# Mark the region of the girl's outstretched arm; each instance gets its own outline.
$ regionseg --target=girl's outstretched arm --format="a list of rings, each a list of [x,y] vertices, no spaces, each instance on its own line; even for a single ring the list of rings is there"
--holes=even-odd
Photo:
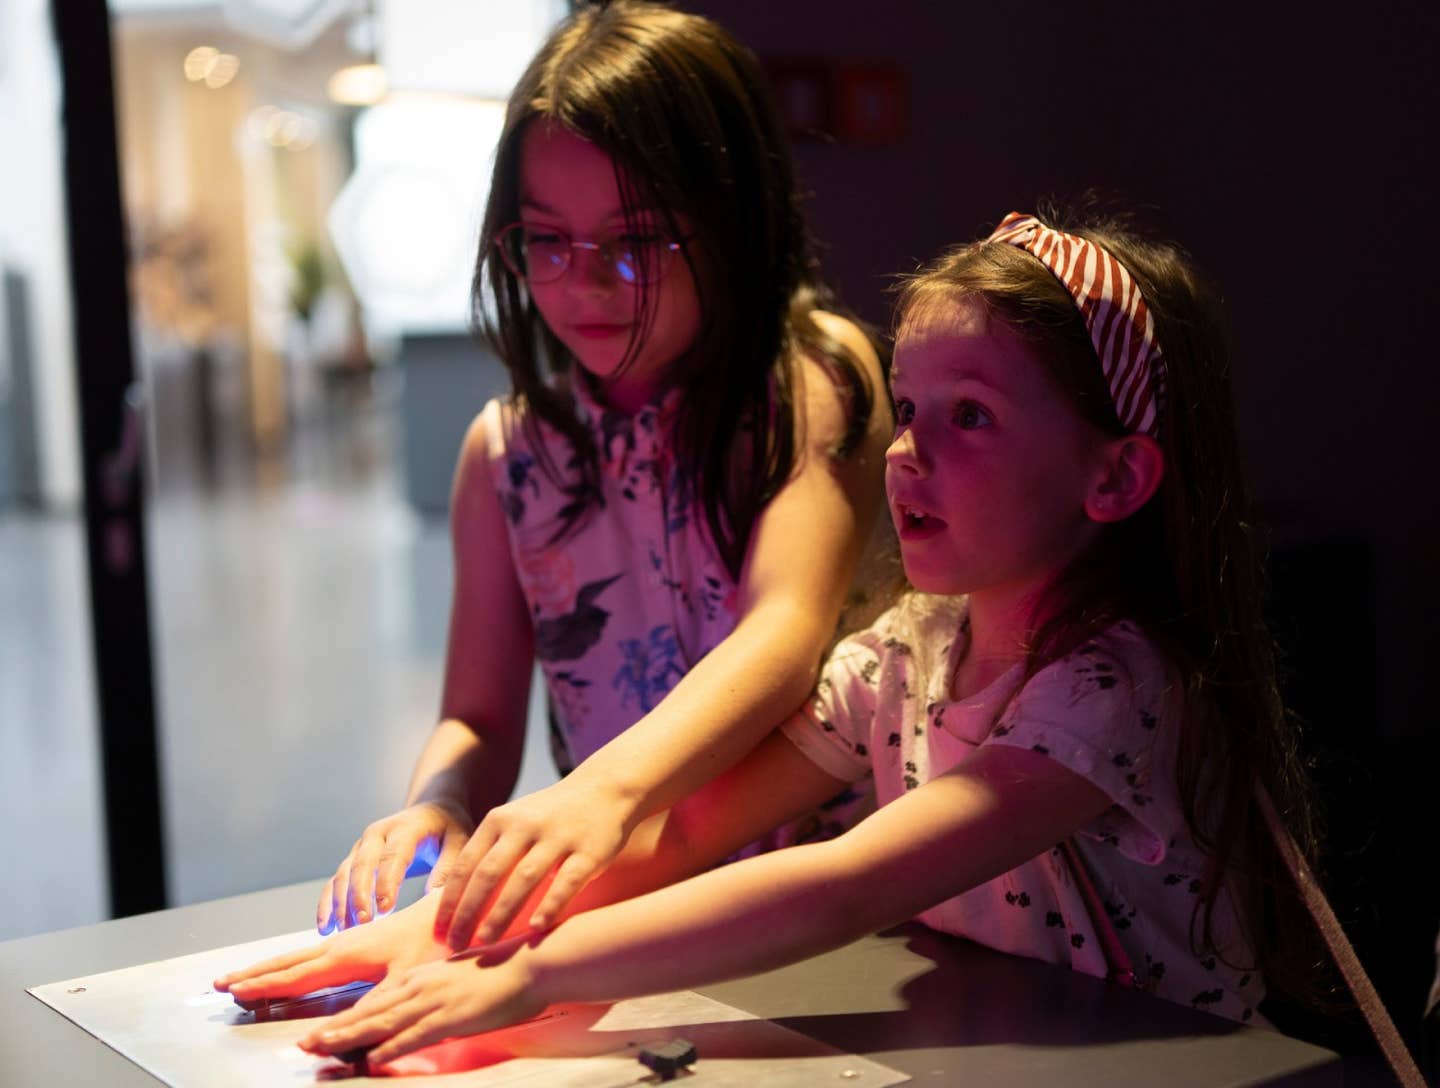
[[[502,933],[535,887],[551,873],[550,891],[527,921],[539,928],[552,923],[565,903],[613,857],[637,822],[689,794],[739,759],[808,695],[883,498],[884,449],[892,430],[878,358],[856,326],[831,315],[816,315],[863,363],[876,400],[862,446],[842,463],[830,454],[845,432],[846,404],[820,361],[801,360],[797,435],[804,437],[795,474],[760,516],[740,578],[739,619],[734,631],[689,671],[658,707],[579,766],[562,783],[491,811],[457,860],[437,915],[437,928],[457,950]]]
[[[322,1054],[372,1046],[371,1061],[382,1063],[445,1038],[503,1027],[559,1001],[601,1001],[703,985],[795,962],[899,921],[1003,873],[1052,846],[1099,815],[1111,802],[1099,788],[1045,756],[1019,748],[986,745],[954,770],[891,803],[836,841],[788,849],[736,863],[651,894],[572,917],[539,938],[518,938],[473,954],[417,967],[317,1028],[300,1045]]]
[[[442,884],[480,816],[509,797],[520,765],[534,652],[532,628],[512,562],[503,512],[493,482],[485,414],[473,421],[463,443],[452,491],[451,524],[455,574],[440,719],[416,764],[403,809],[368,826],[339,866],[317,904],[317,928],[323,933],[368,920],[391,909],[407,871],[430,866],[430,888]]]

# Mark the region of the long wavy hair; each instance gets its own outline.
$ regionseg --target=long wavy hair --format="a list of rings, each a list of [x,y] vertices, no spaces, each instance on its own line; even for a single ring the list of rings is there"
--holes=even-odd
[[[794,472],[799,436],[797,356],[804,351],[824,360],[848,407],[847,431],[832,454],[847,457],[863,437],[877,396],[857,359],[813,320],[813,310],[837,308],[811,254],[787,144],[759,65],[749,52],[714,22],[651,3],[618,0],[603,6],[584,6],[557,28],[522,75],[511,97],[496,157],[472,290],[472,318],[507,367],[526,425],[547,476],[570,495],[556,538],[571,531],[599,506],[597,449],[576,413],[570,386],[577,361],[544,323],[520,278],[508,269],[493,244],[498,232],[519,217],[521,141],[532,123],[553,123],[593,143],[611,157],[627,220],[638,206],[658,209],[674,238],[685,237],[683,254],[700,292],[701,332],[666,374],[666,385],[685,388],[673,434],[678,461],[690,473],[712,542],[732,576],[738,576],[756,518]],[[653,316],[654,294],[640,289],[636,331],[622,366],[632,363]],[[573,455],[560,464],[539,436],[542,421],[567,438]],[[681,218],[694,230],[682,236]]]
[[[1132,619],[1169,655],[1183,680],[1185,714],[1175,772],[1185,820],[1210,862],[1192,921],[1192,944],[1208,953],[1217,953],[1213,927],[1215,901],[1228,882],[1268,983],[1296,995],[1317,1000],[1322,958],[1308,927],[1292,924],[1306,912],[1276,850],[1252,791],[1256,780],[1268,790],[1307,860],[1316,861],[1318,829],[1308,776],[1297,751],[1296,733],[1279,697],[1273,640],[1262,617],[1263,570],[1241,469],[1229,386],[1227,341],[1220,302],[1179,247],[1143,238],[1117,219],[1087,215],[1074,221],[1048,210],[1041,221],[1101,245],[1130,271],[1148,305],[1168,371],[1158,437],[1165,459],[1165,477],[1155,496],[1133,517],[1103,527],[1091,547],[1075,558],[1038,598],[1026,676],[1066,655],[1118,620]],[[1037,258],[1013,245],[981,241],[952,250],[901,284],[896,328],[965,297],[973,299],[1027,340],[1081,416],[1113,437],[1124,434],[1083,319],[1068,291]]]

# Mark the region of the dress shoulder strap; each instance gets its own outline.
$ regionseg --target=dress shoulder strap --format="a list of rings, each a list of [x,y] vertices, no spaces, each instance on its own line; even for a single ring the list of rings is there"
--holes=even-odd
[[[1333,959],[1398,1081],[1405,1088],[1424,1088],[1426,1083],[1319,885],[1289,831],[1285,826],[1264,786],[1257,781],[1254,794],[1278,850]]]

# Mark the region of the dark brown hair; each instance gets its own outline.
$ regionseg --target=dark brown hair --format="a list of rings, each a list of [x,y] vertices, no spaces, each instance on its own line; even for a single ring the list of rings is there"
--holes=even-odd
[[[598,491],[597,453],[588,431],[576,418],[568,387],[576,361],[538,315],[521,280],[506,267],[492,243],[500,230],[518,218],[520,145],[526,128],[537,121],[557,124],[595,144],[612,158],[626,218],[640,205],[657,208],[678,239],[680,217],[694,226],[683,251],[701,295],[701,328],[693,346],[672,366],[667,383],[686,388],[674,434],[677,457],[692,476],[712,541],[731,575],[738,575],[756,518],[793,473],[797,447],[795,355],[807,350],[824,360],[848,404],[847,433],[833,453],[847,457],[864,434],[877,395],[855,357],[819,327],[811,311],[835,306],[811,258],[787,145],[756,59],[717,24],[655,4],[620,0],[602,7],[584,6],[556,29],[522,76],[511,98],[497,152],[472,292],[472,316],[506,365],[545,472],[571,494],[559,537],[594,511]],[[558,466],[538,436],[541,420],[567,437],[575,456]],[[625,363],[632,362],[651,316],[653,297],[641,290],[637,326]]]
[[[1041,221],[1100,244],[1130,271],[1148,305],[1167,368],[1158,439],[1165,457],[1165,477],[1156,495],[1135,516],[1111,525],[1040,595],[1026,675],[1062,657],[1120,619],[1133,620],[1169,655],[1184,682],[1185,712],[1175,773],[1186,822],[1210,861],[1191,933],[1197,948],[1214,953],[1214,902],[1228,881],[1268,984],[1302,996],[1315,996],[1317,951],[1308,927],[1292,924],[1304,908],[1274,848],[1252,790],[1256,780],[1268,790],[1306,857],[1314,864],[1318,833],[1310,788],[1277,687],[1274,643],[1261,615],[1263,572],[1241,471],[1228,378],[1228,354],[1221,304],[1182,250],[1173,245],[1144,239],[1117,220],[1092,216],[1070,224],[1047,212]],[[1112,436],[1124,435],[1083,319],[1068,291],[1037,258],[1010,244],[981,241],[951,251],[901,284],[897,329],[964,298],[973,299],[1036,347],[1036,355],[1085,419]]]

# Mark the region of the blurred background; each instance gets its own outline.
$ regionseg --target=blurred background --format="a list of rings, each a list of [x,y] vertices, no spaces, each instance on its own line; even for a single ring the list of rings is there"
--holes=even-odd
[[[163,872],[163,898],[124,910],[186,903],[327,874],[365,822],[393,809],[436,711],[451,572],[445,521],[452,464],[466,422],[504,383],[499,364],[467,335],[467,283],[504,96],[565,0],[110,0],[110,57],[58,47],[51,2],[0,0],[0,867],[18,888],[0,911],[0,940],[109,917],[119,825],[132,815],[138,863]],[[1272,554],[1271,613],[1285,652],[1286,696],[1300,718],[1328,811],[1327,874],[1337,908],[1398,1017],[1416,1017],[1432,972],[1440,898],[1429,883],[1437,745],[1429,683],[1437,593],[1437,480],[1433,186],[1435,6],[1416,4],[1278,6],[862,3],[857,0],[698,0],[680,5],[718,19],[761,55],[792,129],[812,223],[829,277],[861,316],[885,326],[889,278],[1043,197],[1097,190],[1189,247],[1228,299],[1243,450]],[[76,340],[105,336],[72,296],[75,253],[106,271],[118,252],[77,220],[65,194],[105,190],[105,178],[66,180],[65,86],[92,89],[114,114],[134,383],[102,408],[88,408]],[[101,699],[109,674],[152,677],[157,807],[104,802],[106,718],[146,712],[146,700]],[[85,480],[127,480],[144,503],[130,537],[89,530],[111,561],[135,555],[140,598],[105,622],[87,573]],[[551,780],[544,744],[530,744],[522,789]],[[109,468],[87,470],[83,435]]]

